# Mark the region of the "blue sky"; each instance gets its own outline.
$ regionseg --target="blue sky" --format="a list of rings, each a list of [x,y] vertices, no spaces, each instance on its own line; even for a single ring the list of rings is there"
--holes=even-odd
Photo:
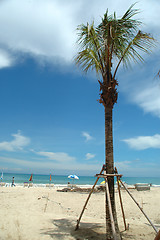
[[[91,73],[85,75],[73,64],[73,57],[77,51],[76,44],[76,28],[78,24],[94,21],[98,23],[108,7],[110,13],[116,12],[119,17],[135,2],[128,0],[121,0],[121,7],[118,0],[115,0],[112,4],[109,0],[93,1],[54,0],[33,0],[28,1],[20,0],[8,0],[0,2],[0,115],[0,169],[6,172],[54,174],[64,174],[93,175],[99,172],[104,162],[104,107],[98,103],[99,95],[99,86],[95,75]],[[115,164],[120,172],[125,176],[160,176],[160,81],[155,77],[160,67],[160,47],[158,43],[152,54],[144,57],[146,63],[138,65],[132,64],[132,68],[126,69],[120,68],[117,76],[119,83],[119,97],[113,113],[114,154]],[[160,5],[159,0],[140,0],[135,7],[141,10],[137,17],[144,23],[142,30],[149,32],[159,41],[160,37],[160,30],[159,13]]]

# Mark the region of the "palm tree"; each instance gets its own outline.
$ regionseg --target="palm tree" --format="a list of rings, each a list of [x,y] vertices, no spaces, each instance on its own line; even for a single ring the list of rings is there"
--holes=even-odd
[[[112,113],[114,105],[117,101],[118,94],[117,90],[118,82],[116,78],[117,72],[122,62],[126,67],[133,61],[137,62],[139,61],[143,62],[144,60],[140,52],[149,53],[154,43],[154,38],[150,35],[139,30],[141,22],[132,18],[138,13],[138,9],[133,9],[134,3],[125,13],[121,18],[117,18],[115,13],[112,15],[108,15],[108,9],[106,12],[100,23],[97,27],[94,26],[94,22],[90,25],[87,23],[86,25],[82,24],[77,27],[78,43],[80,48],[79,51],[75,57],[75,62],[84,72],[88,72],[88,70],[94,70],[101,79],[98,81],[100,85],[100,98],[99,102],[103,104],[105,112],[105,157],[106,173],[114,173],[113,146],[112,123]],[[114,193],[114,177],[108,179],[112,208],[117,234],[117,239],[121,239],[120,238],[116,216]],[[107,197],[106,200],[106,239],[113,239],[112,235],[111,226],[109,215]]]

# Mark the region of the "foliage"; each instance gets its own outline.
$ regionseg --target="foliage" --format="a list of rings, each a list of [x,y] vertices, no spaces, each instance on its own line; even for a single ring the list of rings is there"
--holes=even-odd
[[[112,15],[108,15],[108,9],[102,19],[100,24],[96,28],[93,21],[90,26],[88,22],[86,25],[82,24],[77,27],[78,39],[78,43],[80,48],[78,53],[75,59],[76,64],[81,67],[83,71],[87,72],[89,69],[96,70],[96,72],[102,76],[103,80],[107,79],[109,82],[111,78],[115,79],[116,74],[121,62],[126,66],[128,66],[132,60],[136,62],[139,61],[145,61],[139,51],[147,53],[151,52],[151,47],[154,46],[154,38],[150,34],[140,31],[139,28],[142,23],[139,21],[132,18],[139,12],[137,9],[133,9],[133,4],[121,18],[117,18],[115,13]],[[112,73],[112,77],[108,75]],[[113,69],[113,64],[115,65]]]

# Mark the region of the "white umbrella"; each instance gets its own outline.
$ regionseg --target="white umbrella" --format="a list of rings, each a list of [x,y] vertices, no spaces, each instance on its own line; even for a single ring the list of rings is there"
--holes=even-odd
[[[73,180],[72,185],[73,187],[74,181],[75,179],[79,179],[80,178],[76,175],[70,175],[67,177]]]
[[[75,175],[69,175],[68,178],[73,179],[79,179],[79,177]]]

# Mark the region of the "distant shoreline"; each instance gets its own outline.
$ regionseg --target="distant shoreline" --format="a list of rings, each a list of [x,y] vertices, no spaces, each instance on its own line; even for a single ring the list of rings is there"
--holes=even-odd
[[[67,186],[68,182],[73,183],[79,186],[91,186],[95,183],[96,179],[96,177],[92,176],[79,176],[79,178],[80,179],[76,180],[69,179],[67,175],[51,175],[51,183],[55,185],[56,186],[60,186],[62,185],[63,187]],[[155,187],[158,186],[160,186],[160,177],[122,177],[122,181],[127,183],[129,185],[133,185],[137,183],[146,183],[151,184]],[[31,175],[31,174],[10,173],[9,173],[3,173],[3,179],[0,181],[7,183],[7,184],[11,184],[12,182],[12,177],[14,176],[15,183],[18,187],[18,185],[23,186],[24,182],[29,182],[29,179]],[[34,174],[33,175],[33,184],[39,186],[45,186],[45,185],[50,183],[50,175]],[[97,185],[101,185],[99,184],[105,179],[101,178],[98,182]],[[115,182],[116,184],[116,180],[115,178]]]

